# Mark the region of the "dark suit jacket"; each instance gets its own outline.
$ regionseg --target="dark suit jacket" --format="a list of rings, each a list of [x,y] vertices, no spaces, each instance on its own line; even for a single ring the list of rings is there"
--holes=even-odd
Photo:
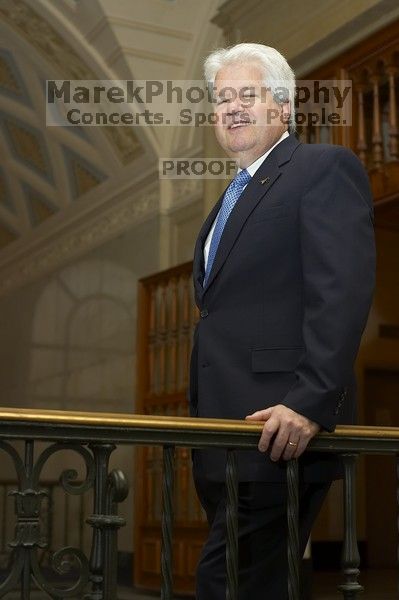
[[[355,154],[344,147],[324,144],[302,144],[291,134],[273,150],[255,174],[236,204],[225,227],[207,285],[202,287],[204,272],[203,249],[205,240],[222,202],[222,195],[202,226],[196,245],[193,270],[196,302],[202,316],[195,330],[190,369],[190,412],[200,417],[242,419],[248,414],[271,405],[282,404],[318,423],[326,430],[333,431],[337,423],[353,423],[355,419],[355,383],[353,367],[372,299],[375,275],[375,254],[372,199],[367,174]],[[259,451],[243,451],[239,453],[240,480],[281,481],[285,476],[285,462],[273,463]],[[340,476],[340,464],[335,457],[307,452],[300,461],[301,474],[306,481],[321,481]],[[219,480],[224,479],[225,452],[218,450],[197,450],[192,453],[197,476]]]

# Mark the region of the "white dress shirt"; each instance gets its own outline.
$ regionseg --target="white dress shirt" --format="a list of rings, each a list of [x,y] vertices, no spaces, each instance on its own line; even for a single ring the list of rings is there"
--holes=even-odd
[[[261,156],[250,165],[247,168],[247,170],[252,177],[266,158],[277,145],[289,136],[288,131],[285,131],[276,143]],[[213,234],[219,213],[218,214],[214,221],[206,239],[204,246],[204,257],[205,271],[206,268],[209,252],[211,242]],[[237,175],[242,169],[238,168]],[[245,189],[245,185],[243,189]]]

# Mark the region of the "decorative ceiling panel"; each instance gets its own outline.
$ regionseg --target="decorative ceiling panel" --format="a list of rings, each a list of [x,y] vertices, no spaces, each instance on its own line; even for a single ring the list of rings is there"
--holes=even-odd
[[[15,214],[16,211],[12,201],[11,194],[6,179],[5,174],[0,166],[0,206],[5,208]]]
[[[86,80],[97,79],[98,75],[86,64],[72,46],[44,19],[22,0],[0,0],[0,17],[49,62],[55,67],[59,78]],[[130,162],[140,155],[141,146],[132,128],[122,127],[105,128],[104,132],[113,145],[123,164]],[[112,128],[112,133],[106,131]],[[129,145],[129,151],[126,150]]]
[[[0,111],[0,121],[14,156],[49,181],[53,181],[52,169],[48,157],[45,140],[43,134],[36,128],[16,118],[6,114]]]
[[[95,167],[88,161],[73,151],[69,148],[64,147],[64,155],[69,177],[71,184],[72,194],[75,199],[89,191],[95,187],[107,178],[105,174]]]
[[[30,98],[22,77],[12,56],[11,52],[4,48],[0,48],[0,93],[2,93],[25,104],[31,105]]]
[[[25,183],[23,186],[29,216],[32,227],[36,227],[55,214],[59,209],[47,198],[29,185]]]
[[[1,222],[0,223],[0,249],[4,248],[5,247],[9,244],[14,241],[18,238],[18,234],[13,231],[7,226]]]

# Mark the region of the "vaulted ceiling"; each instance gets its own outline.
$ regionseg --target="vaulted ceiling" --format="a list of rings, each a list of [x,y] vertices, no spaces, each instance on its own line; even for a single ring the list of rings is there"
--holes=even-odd
[[[0,48],[0,152],[2,157],[0,168],[0,248],[23,235],[30,229],[36,227],[74,202],[110,176],[110,161],[106,162],[103,150],[111,154],[111,141],[99,132],[76,127],[65,129],[43,127],[43,115],[46,74],[17,48],[11,52],[9,48]],[[99,150],[94,144],[96,136],[99,143]],[[119,159],[115,155],[114,164]]]
[[[195,56],[199,55],[202,44],[206,43],[204,31],[219,0],[205,0],[201,3],[190,0],[59,0],[55,3],[50,0],[0,0],[0,244],[1,256],[37,238],[50,227],[48,223],[66,224],[84,206],[95,205],[103,191],[114,190],[132,178],[157,164],[157,157],[170,150],[177,133],[160,128],[156,131],[148,127],[46,127],[45,116],[46,79],[145,79],[157,77],[183,79]]]

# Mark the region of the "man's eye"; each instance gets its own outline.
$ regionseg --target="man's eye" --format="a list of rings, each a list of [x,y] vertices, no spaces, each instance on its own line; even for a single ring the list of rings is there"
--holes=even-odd
[[[227,102],[228,100],[225,98],[220,98],[219,100],[218,98],[217,104],[219,105]]]

